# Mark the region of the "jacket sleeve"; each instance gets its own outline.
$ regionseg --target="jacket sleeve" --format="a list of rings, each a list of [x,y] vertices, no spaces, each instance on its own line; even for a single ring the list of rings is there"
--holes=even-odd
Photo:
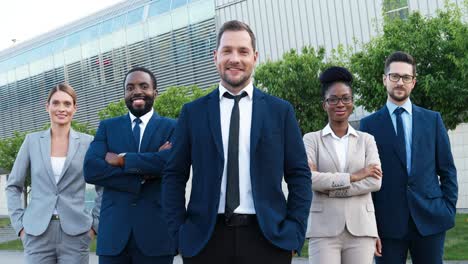
[[[94,138],[86,154],[84,162],[84,169],[83,169],[85,181],[88,183],[97,185],[119,191],[134,193],[139,193],[141,186],[141,178],[131,174],[126,174],[122,168],[112,166],[105,161],[105,156],[108,151],[107,142],[107,131],[105,122],[101,122]]]
[[[292,106],[289,103],[285,119],[284,170],[284,179],[287,184],[289,192],[287,199],[287,213],[284,225],[291,221],[297,228],[298,245],[295,251],[300,252],[304,242],[309,212],[312,199],[312,189],[311,174],[307,162],[307,157],[300,131]]]
[[[341,190],[337,190],[329,192],[329,197],[347,197],[365,194],[370,192],[374,192],[380,190],[382,181],[382,178],[378,179],[371,177],[367,177],[359,181],[351,182],[349,187]],[[377,148],[376,143],[373,136],[366,134],[361,135],[366,137],[365,142],[365,165],[366,167],[373,164],[381,165]]]
[[[22,220],[24,212],[24,209],[22,205],[22,200],[21,196],[23,191],[25,180],[28,174],[30,174],[30,161],[29,144],[30,138],[28,134],[21,146],[16,158],[11,172],[8,177],[6,189],[7,203],[8,210],[10,217],[12,226],[18,235],[23,228]]]
[[[441,188],[446,204],[450,211],[454,214],[456,213],[456,206],[458,195],[457,173],[452,154],[451,150],[450,143],[448,136],[447,131],[444,125],[441,117],[439,113],[437,113],[436,122],[437,122],[436,127],[436,171],[440,178],[440,184]]]
[[[191,162],[190,152],[191,154],[190,129],[187,122],[189,112],[186,105],[183,107],[175,129],[174,144],[169,157],[167,165],[163,173],[162,188],[162,200],[163,210],[168,224],[169,232],[174,239],[176,248],[178,248],[178,234],[180,228],[185,221],[186,216],[185,199],[185,192],[186,184],[189,178]]]
[[[339,190],[350,187],[350,173],[343,173],[339,172],[335,173],[328,172],[312,171],[312,190],[320,192],[327,193],[334,190]],[[318,166],[318,152],[319,145],[315,136],[313,133],[308,133],[303,138],[307,154],[308,160],[312,162],[314,165]]]

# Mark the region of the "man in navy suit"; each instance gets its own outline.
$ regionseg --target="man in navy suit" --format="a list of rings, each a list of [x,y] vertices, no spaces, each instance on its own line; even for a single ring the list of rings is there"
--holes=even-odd
[[[184,258],[184,263],[233,263],[290,263],[293,251],[300,251],[304,242],[306,223],[312,197],[310,172],[302,139],[292,106],[288,102],[263,93],[252,85],[252,74],[258,55],[255,49],[255,36],[247,24],[237,21],[228,21],[220,28],[214,58],[221,80],[218,88],[208,95],[185,105],[181,112],[175,134],[175,143],[164,174],[163,183],[163,205],[169,224],[170,231],[178,244],[178,250]],[[191,166],[193,170],[190,201],[185,209],[185,190]],[[282,189],[283,177],[288,186],[289,194],[286,199]]]
[[[130,113],[126,115],[102,121],[85,157],[84,174],[86,182],[104,187],[100,219],[97,253],[101,264],[128,264],[132,263],[141,264],[147,263],[166,264],[173,263],[174,244],[169,235],[166,222],[162,214],[161,203],[161,177],[171,146],[170,139],[175,127],[175,121],[170,119],[159,116],[153,111],[153,104],[157,94],[157,86],[156,79],[150,71],[142,67],[132,68],[126,75],[124,80],[125,96],[125,103]]]
[[[414,264],[442,263],[443,255],[443,249],[446,231],[454,226],[458,188],[456,170],[451,152],[449,140],[446,129],[439,113],[422,108],[412,104],[409,97],[416,83],[416,64],[412,56],[403,52],[395,52],[388,57],[385,63],[385,73],[383,77],[383,83],[386,88],[388,96],[386,105],[375,113],[361,120],[360,129],[373,135],[377,144],[384,176],[380,191],[372,194],[376,212],[376,217],[382,249],[380,257],[376,257],[376,264],[387,263],[391,264],[406,263],[408,249]]]

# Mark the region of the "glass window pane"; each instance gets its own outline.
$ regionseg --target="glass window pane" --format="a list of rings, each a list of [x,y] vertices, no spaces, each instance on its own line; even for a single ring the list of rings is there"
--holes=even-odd
[[[112,19],[110,19],[105,21],[100,24],[100,32],[101,36],[106,35],[112,32]]]
[[[118,31],[118,30],[122,29],[125,25],[125,20],[126,14],[124,14],[114,18],[113,21],[112,28],[112,32]]]
[[[77,32],[73,34],[66,37],[65,42],[65,48],[70,48],[76,46],[80,44],[80,32]]]
[[[81,31],[80,35],[80,39],[81,43],[86,43],[86,42],[95,40],[99,35],[99,25],[95,25],[90,27],[89,27]]]
[[[150,17],[159,15],[169,11],[171,3],[170,0],[160,0],[155,2],[154,2],[150,5],[148,15]]]
[[[143,13],[144,10],[143,7],[140,7],[140,8],[130,11],[127,15],[127,25],[131,25],[142,21]]]
[[[179,7],[187,4],[187,0],[172,0],[172,4],[171,9],[175,9]]]

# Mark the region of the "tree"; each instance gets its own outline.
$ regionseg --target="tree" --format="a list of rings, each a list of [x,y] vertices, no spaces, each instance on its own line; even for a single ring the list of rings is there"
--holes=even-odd
[[[168,88],[165,92],[160,94],[155,101],[154,108],[157,113],[162,116],[174,118],[177,118],[183,105],[207,94],[213,90],[213,86],[207,89],[202,89],[197,86],[193,85],[194,86],[175,86]],[[108,119],[109,118],[119,116],[126,114],[128,111],[123,98],[117,102],[110,103],[109,105],[98,113],[100,120]]]
[[[341,46],[338,50],[332,51],[332,55],[327,61],[325,58],[326,53],[324,48],[315,49],[311,47],[304,47],[301,53],[296,52],[294,49],[284,54],[281,60],[273,62],[269,61],[259,65],[255,71],[255,80],[256,86],[270,94],[279,97],[288,101],[293,105],[299,125],[303,133],[319,130],[324,127],[327,122],[327,117],[325,112],[322,107],[321,86],[318,78],[321,72],[326,68],[332,65],[343,65],[339,58],[345,57],[345,51]]]
[[[440,112],[447,128],[454,129],[459,123],[468,122],[468,109],[465,104],[468,100],[468,88],[467,84],[468,66],[468,25],[463,21],[461,8],[454,5],[446,4],[445,9],[438,11],[435,17],[426,17],[417,12],[413,12],[405,19],[385,17],[383,24],[383,34],[363,45],[363,50],[351,56],[351,70],[357,77],[354,83],[354,89],[360,96],[357,103],[361,105],[368,111],[374,111],[381,107],[386,101],[386,94],[382,81],[385,58],[393,52],[398,50],[407,52],[415,58],[417,63],[417,84],[412,93],[411,99],[414,104]],[[468,1],[465,0],[465,10],[468,6]]]

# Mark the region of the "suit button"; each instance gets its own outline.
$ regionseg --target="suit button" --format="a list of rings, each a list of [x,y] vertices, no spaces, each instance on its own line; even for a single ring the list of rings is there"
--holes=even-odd
[[[137,204],[136,203],[132,203],[131,206],[136,206]]]
[[[409,190],[411,190],[411,187],[408,183],[407,188]]]

